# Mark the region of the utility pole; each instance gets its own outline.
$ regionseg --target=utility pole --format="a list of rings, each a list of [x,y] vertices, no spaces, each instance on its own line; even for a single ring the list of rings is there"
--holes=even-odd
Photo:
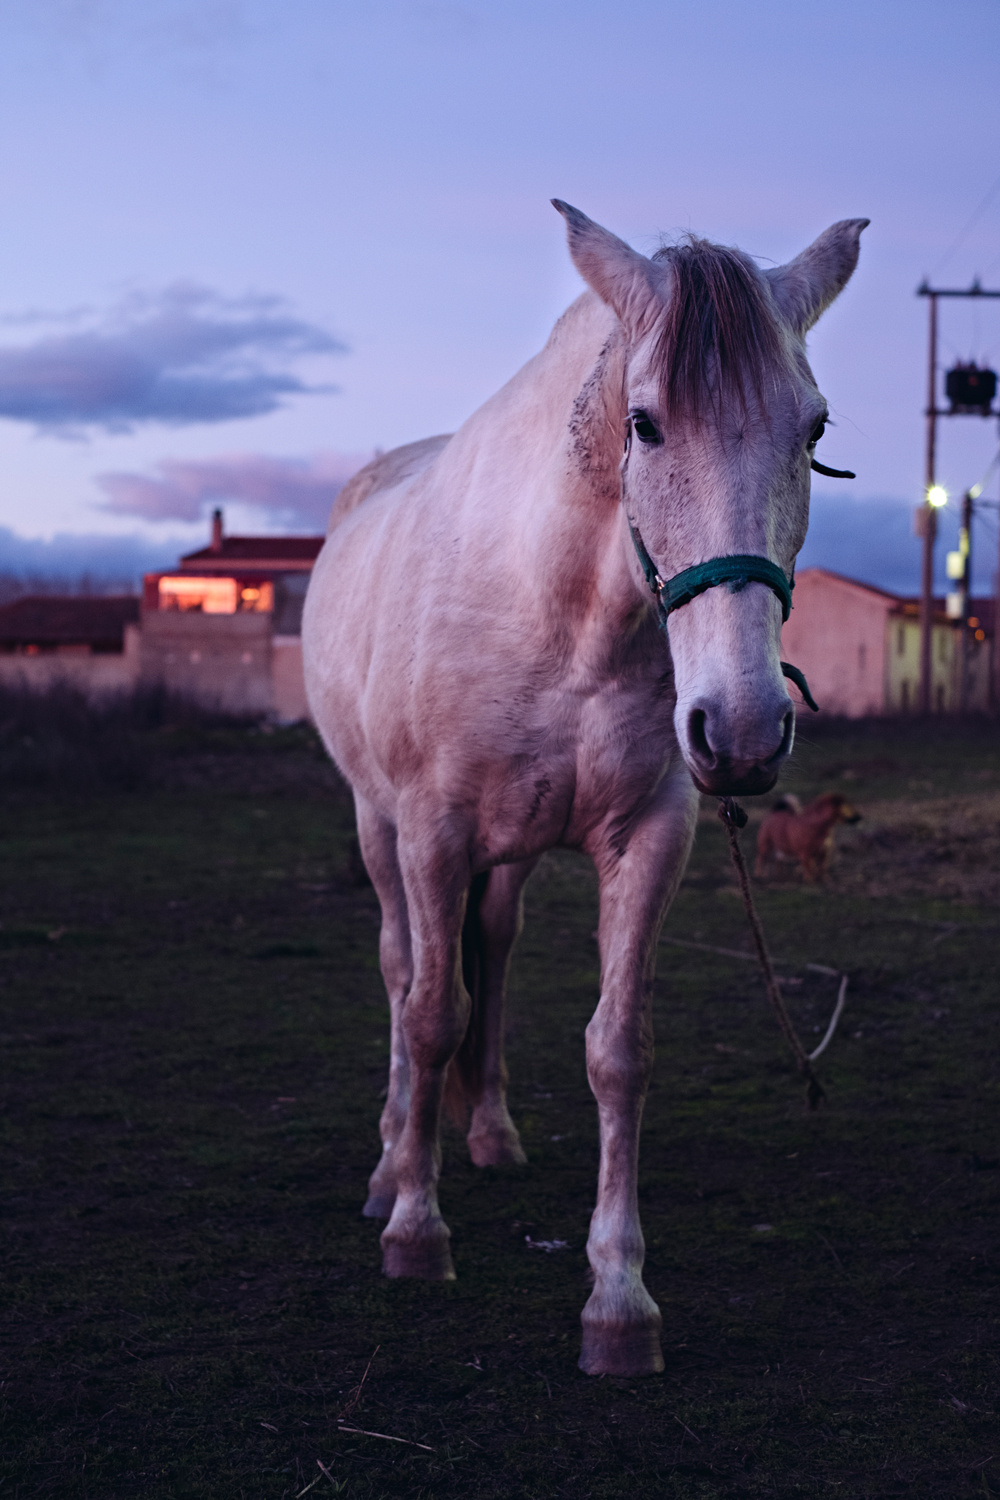
[[[993,639],[992,644],[992,707],[995,712],[1000,712],[1000,556],[998,556],[997,584],[994,605]]]
[[[937,313],[938,295],[929,291],[929,349],[926,447],[921,599],[920,604],[920,673],[918,707],[921,714],[926,715],[931,711],[933,617],[933,559],[937,528],[936,509],[930,498],[936,484],[936,433]]]
[[[920,678],[918,699],[919,711],[926,715],[932,711],[933,575],[933,558],[937,529],[936,509],[948,499],[936,485],[936,422],[938,417],[964,414],[974,410],[985,416],[990,414],[990,405],[958,406],[943,410],[937,409],[937,323],[938,299],[943,297],[1000,299],[1000,290],[985,290],[976,279],[968,290],[932,289],[925,280],[917,290],[917,295],[929,298],[929,342],[925,482],[924,504],[918,512],[923,546],[920,611]],[[994,690],[996,706],[1000,707],[1000,617],[994,630]],[[998,581],[998,612],[1000,612],[1000,581]]]
[[[959,637],[960,669],[958,689],[960,711],[966,712],[968,708],[969,665],[971,650],[971,642],[969,622],[969,613],[971,606],[972,572],[971,540],[972,534],[973,495],[971,490],[964,494],[959,544],[959,549],[963,559],[963,570],[959,590],[962,606],[961,624]]]

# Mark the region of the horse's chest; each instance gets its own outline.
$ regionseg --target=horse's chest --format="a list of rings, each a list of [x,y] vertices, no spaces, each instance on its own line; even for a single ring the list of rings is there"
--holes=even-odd
[[[595,699],[579,707],[578,711],[555,716],[556,728],[530,756],[513,755],[494,764],[491,775],[483,779],[479,807],[479,841],[485,858],[520,858],[559,843],[583,844],[590,829],[610,813],[625,812],[648,796],[675,748],[669,704],[654,700],[631,704],[617,697],[613,706]]]
[[[525,765],[496,766],[493,777],[483,779],[478,800],[478,844],[484,862],[525,858],[558,842],[572,812],[574,788],[573,764],[562,757],[552,757]]]

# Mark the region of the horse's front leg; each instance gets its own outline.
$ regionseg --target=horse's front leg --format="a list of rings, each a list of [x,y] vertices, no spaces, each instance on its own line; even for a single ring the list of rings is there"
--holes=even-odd
[[[393,1149],[396,1196],[390,1220],[381,1237],[384,1272],[390,1276],[413,1276],[436,1280],[454,1280],[449,1231],[440,1214],[437,1192],[441,1158],[439,1131],[445,1072],[465,1033],[471,1004],[460,973],[460,936],[470,874],[464,847],[446,847],[432,816],[415,829],[400,821],[397,848],[409,915],[414,970],[401,1021],[409,1063],[409,1105],[405,1123]]]
[[[651,1004],[656,945],[663,917],[683,874],[693,838],[698,797],[684,769],[662,784],[655,804],[635,827],[622,852],[619,827],[594,854],[600,882],[601,999],[586,1032],[588,1078],[599,1108],[601,1154],[598,1191],[587,1247],[595,1285],[582,1315],[583,1335],[580,1366],[586,1373],[634,1376],[663,1371],[659,1310],[642,1282],[645,1247],[638,1213],[637,1178],[640,1123],[653,1060]]]
[[[390,1063],[386,1102],[379,1122],[383,1153],[370,1179],[367,1200],[362,1211],[366,1217],[389,1219],[396,1196],[395,1147],[404,1127],[409,1105],[409,1062],[402,1022],[403,1010],[412,979],[412,963],[408,909],[396,852],[397,838],[395,826],[379,814],[377,810],[357,794],[355,798],[358,832],[362,855],[381,905],[380,964],[390,1004]]]

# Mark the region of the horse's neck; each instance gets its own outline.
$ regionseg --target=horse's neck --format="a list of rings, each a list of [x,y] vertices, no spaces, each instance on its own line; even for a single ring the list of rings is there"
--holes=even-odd
[[[577,609],[584,601],[601,602],[597,613],[610,637],[616,637],[640,603],[628,565],[630,549],[622,543],[620,464],[625,370],[625,339],[615,315],[590,291],[573,304],[555,326],[546,345],[483,410],[488,458],[509,476],[506,491],[515,531],[526,544],[522,556],[537,588],[547,593],[561,611]]]
[[[460,429],[455,454],[467,443],[502,462],[506,472],[538,471],[540,454],[565,471],[560,487],[566,498],[587,505],[596,486],[611,495],[613,505],[618,501],[618,412],[622,399],[624,351],[621,329],[613,313],[590,291],[578,298],[558,321],[544,347]],[[551,474],[545,475],[545,484],[551,488]]]
[[[571,482],[581,500],[617,503],[620,491],[619,468],[625,373],[625,339],[615,315],[590,291],[572,305],[556,325],[531,374],[534,381],[555,393],[552,416],[559,429],[553,436],[557,445],[568,447],[572,461]]]

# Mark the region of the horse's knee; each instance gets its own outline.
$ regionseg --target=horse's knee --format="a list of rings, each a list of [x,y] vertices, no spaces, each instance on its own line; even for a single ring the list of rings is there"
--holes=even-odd
[[[591,1090],[599,1104],[609,1104],[644,1097],[651,1076],[653,1064],[653,1044],[649,1026],[596,1028],[593,1019],[585,1032],[587,1072]]]
[[[460,1046],[467,1030],[471,1011],[471,1001],[464,986],[453,982],[449,992],[433,991],[429,993],[416,983],[410,991],[403,1012],[402,1025],[412,1068],[424,1071],[443,1072]]]

